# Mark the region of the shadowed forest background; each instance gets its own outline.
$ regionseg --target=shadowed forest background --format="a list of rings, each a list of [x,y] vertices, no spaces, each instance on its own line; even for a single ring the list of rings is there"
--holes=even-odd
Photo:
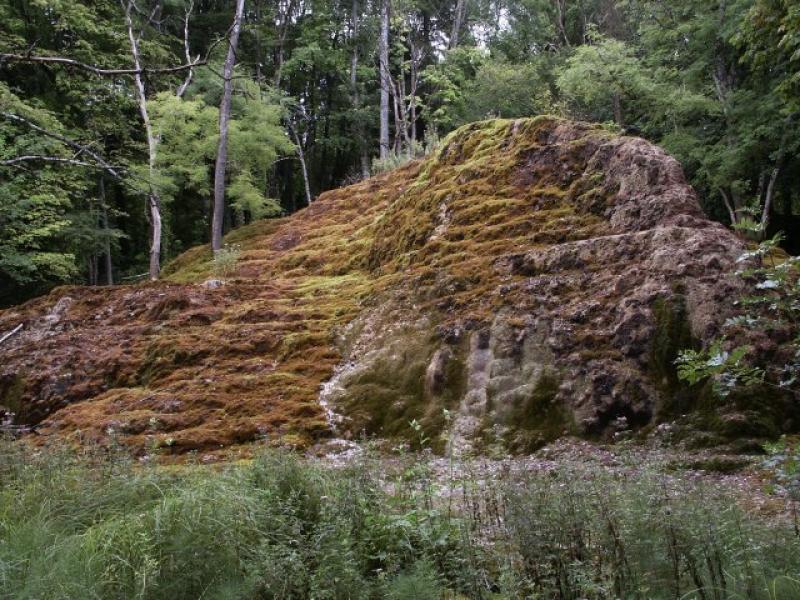
[[[224,232],[259,218],[293,213],[324,191],[392,167],[431,150],[448,132],[465,123],[495,116],[511,118],[547,113],[607,123],[608,127],[657,142],[681,162],[708,215],[727,224],[741,223],[767,237],[785,231],[784,248],[795,253],[800,245],[798,170],[800,131],[800,8],[790,0],[457,0],[248,0],[244,3],[238,45],[230,43],[237,3],[231,0],[1,0],[0,5],[0,305],[18,302],[62,283],[109,284],[146,276],[151,255],[154,197],[162,225],[160,264],[190,247],[210,241],[215,167],[227,53],[235,46],[227,157],[224,168]]]

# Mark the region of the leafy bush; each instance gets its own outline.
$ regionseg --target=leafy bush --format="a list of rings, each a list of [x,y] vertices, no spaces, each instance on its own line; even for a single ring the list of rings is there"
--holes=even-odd
[[[226,279],[235,273],[241,253],[241,246],[238,244],[225,244],[222,248],[214,253],[213,264],[213,269],[215,276],[222,280]]]

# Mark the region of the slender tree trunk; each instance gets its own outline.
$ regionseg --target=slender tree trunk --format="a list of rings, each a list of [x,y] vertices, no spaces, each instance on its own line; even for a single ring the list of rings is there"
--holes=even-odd
[[[413,156],[415,149],[414,147],[417,141],[417,92],[419,81],[419,67],[421,63],[423,53],[412,38],[410,42],[411,57],[410,74],[409,114],[409,120],[411,144],[410,154]]]
[[[358,113],[361,107],[360,100],[360,95],[357,78],[357,71],[359,59],[358,44],[359,22],[359,7],[358,0],[353,0],[351,11],[351,32],[352,54],[351,59],[350,82],[353,106],[356,117],[356,135],[360,151],[361,169],[362,178],[368,178],[370,173],[369,168],[369,159],[363,124]]]
[[[464,22],[466,7],[466,0],[458,0],[455,10],[453,25],[449,42],[448,47],[450,49],[456,48],[459,43],[460,33]]]
[[[190,0],[190,1],[186,9],[184,21],[184,51],[187,64],[191,64],[192,62],[190,51],[189,38],[189,22],[194,6],[194,0]],[[176,92],[177,98],[182,98],[192,81],[193,77],[193,69],[189,67],[185,80],[179,87]],[[198,55],[197,60],[201,57]]]
[[[125,10],[127,29],[134,65],[137,71],[134,75],[134,87],[136,99],[145,130],[148,147],[148,168],[150,191],[148,195],[148,205],[151,228],[151,238],[149,276],[153,280],[158,279],[160,271],[160,259],[162,239],[162,226],[160,198],[156,186],[156,165],[158,141],[158,137],[153,130],[147,107],[146,93],[141,73],[142,68],[139,47],[139,39],[134,32],[132,16],[133,4],[132,0],[128,0],[123,6]]]
[[[104,180],[102,174],[99,180],[99,190],[101,210],[101,223],[104,234],[104,253],[106,277],[106,281],[109,286],[113,285],[113,268],[109,222]]]
[[[761,217],[762,235],[766,236],[767,228],[769,224],[771,211],[774,195],[774,190],[776,182],[784,165],[788,144],[793,134],[794,129],[792,125],[796,118],[800,117],[800,112],[796,112],[791,114],[785,119],[783,132],[778,150],[778,155],[768,183]]]
[[[381,0],[381,17],[379,45],[380,93],[380,134],[379,138],[380,148],[380,157],[383,161],[388,157],[390,149],[389,132],[389,89],[391,76],[389,72],[389,32],[390,10],[390,0]]]
[[[211,238],[213,251],[218,252],[222,246],[222,241],[225,195],[225,181],[227,157],[230,114],[234,68],[236,61],[236,51],[242,24],[244,9],[244,0],[237,0],[235,17],[230,36],[227,56],[223,69],[223,94],[220,107],[219,122],[219,143],[215,166],[214,181],[214,201]]]
[[[256,80],[260,85],[263,79],[262,68],[262,49],[260,27],[262,20],[262,0],[255,0],[255,18],[256,26],[255,31],[256,73]]]
[[[285,43],[289,25],[291,21],[291,17],[294,11],[296,0],[290,0],[287,5],[286,12],[281,15],[281,23],[279,33],[277,50],[275,59],[276,65],[274,80],[274,87],[279,88],[282,77],[282,71],[285,60]],[[280,10],[281,1],[278,1],[278,10]]]
[[[725,206],[729,214],[732,226],[736,225],[738,221],[737,214],[735,209],[727,193],[724,188],[719,188],[719,191],[722,197]]]
[[[399,154],[401,150],[401,141],[402,131],[400,115],[399,97],[399,93],[397,90],[395,85],[393,85],[393,91],[392,102],[395,127],[394,138],[394,143],[393,150],[395,154]]]
[[[623,115],[621,98],[619,93],[615,92],[612,96],[613,109],[614,117],[616,123],[619,128],[624,128],[624,122]]]
[[[97,286],[97,257],[93,254],[87,258],[88,276],[88,284],[91,286]]]
[[[766,236],[766,232],[770,221],[770,216],[774,193],[774,187],[781,170],[781,165],[777,165],[772,171],[767,187],[762,214],[761,218],[762,236]]]
[[[566,0],[556,0],[555,3],[557,11],[557,26],[567,48],[571,47],[567,33],[565,24]]]
[[[310,205],[312,201],[308,172],[302,142],[298,135],[294,126],[289,122],[288,128],[297,147],[298,157],[300,162],[304,185],[305,196],[307,205]]]

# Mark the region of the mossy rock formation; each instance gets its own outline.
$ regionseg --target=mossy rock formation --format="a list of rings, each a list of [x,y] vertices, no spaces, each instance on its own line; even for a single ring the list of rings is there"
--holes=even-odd
[[[0,347],[0,403],[19,420],[38,427],[39,439],[81,431],[80,440],[117,441],[139,449],[158,446],[173,452],[217,451],[261,439],[307,445],[337,429],[338,435],[370,434],[418,439],[411,420],[440,448],[449,440],[459,448],[480,443],[493,430],[517,450],[527,450],[566,433],[601,436],[622,424],[644,428],[676,408],[692,407],[691,391],[679,388],[671,364],[679,344],[702,344],[715,335],[740,284],[729,272],[744,247],[732,233],[705,218],[676,161],[645,140],[618,136],[596,126],[541,116],[531,120],[478,122],[452,133],[434,156],[379,177],[322,195],[312,206],[288,218],[254,223],[227,236],[243,250],[235,274],[223,286],[203,285],[213,275],[208,247],[192,249],[167,267],[164,282],[114,288],[61,288],[44,297],[0,313],[0,332],[24,323],[24,329]]]

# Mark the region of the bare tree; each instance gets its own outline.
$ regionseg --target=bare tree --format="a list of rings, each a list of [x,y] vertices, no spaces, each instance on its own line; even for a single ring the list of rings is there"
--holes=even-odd
[[[566,0],[555,0],[554,4],[557,12],[556,19],[556,24],[566,47],[570,48],[571,46],[567,32],[566,27],[565,14],[566,16]]]
[[[236,52],[243,19],[245,0],[237,0],[235,16],[229,39],[228,53],[223,68],[223,94],[220,106],[219,123],[219,142],[214,175],[214,200],[211,239],[213,252],[218,252],[222,246],[223,218],[224,214],[225,184],[230,114],[233,83],[233,74],[236,61]]]
[[[420,78],[420,68],[425,55],[421,45],[417,43],[417,34],[414,23],[407,22],[408,30],[403,33],[408,42],[410,59],[402,63],[397,78],[393,77],[388,66],[381,74],[386,78],[380,83],[389,88],[392,98],[392,106],[395,123],[394,151],[398,153],[404,150],[410,158],[415,154],[417,110],[417,94]]]

